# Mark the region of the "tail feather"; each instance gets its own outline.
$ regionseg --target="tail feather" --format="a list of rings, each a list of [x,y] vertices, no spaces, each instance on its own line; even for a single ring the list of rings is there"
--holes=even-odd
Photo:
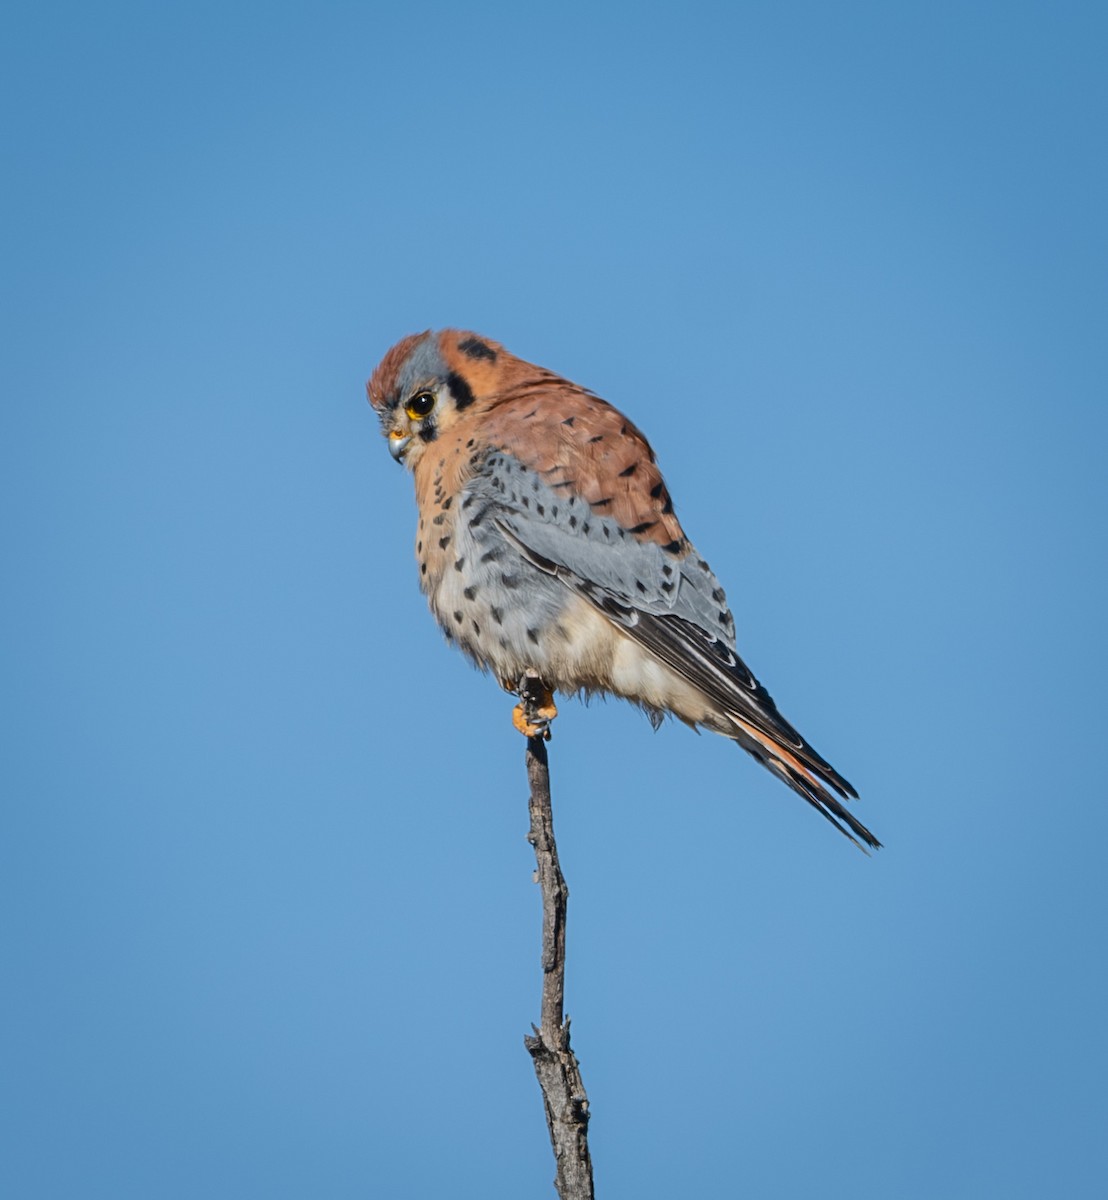
[[[737,728],[734,740],[805,800],[840,832],[867,854],[867,848],[880,849],[881,843],[845,806],[834,793],[838,792],[843,799],[857,796],[852,786],[828,765],[826,771],[819,769],[824,760],[812,752],[804,763],[788,748],[770,738],[763,732],[734,714],[730,714]]]

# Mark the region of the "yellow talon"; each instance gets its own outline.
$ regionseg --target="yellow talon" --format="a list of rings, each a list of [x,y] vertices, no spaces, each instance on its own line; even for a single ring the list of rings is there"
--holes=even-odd
[[[515,706],[512,713],[513,725],[522,734],[527,737],[542,737],[545,741],[551,738],[550,724],[558,714],[552,691],[542,682],[532,676],[525,676],[519,686],[520,703]]]

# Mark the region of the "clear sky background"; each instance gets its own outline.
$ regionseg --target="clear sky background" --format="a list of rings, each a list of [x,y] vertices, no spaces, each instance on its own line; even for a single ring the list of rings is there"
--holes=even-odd
[[[532,885],[522,741],[508,723],[511,700],[443,644],[415,584],[412,482],[392,463],[364,397],[364,379],[396,338],[427,327],[468,326],[593,389],[627,411],[653,440],[685,526],[728,588],[745,656],[787,714],[863,793],[857,811],[888,847],[869,861],[733,746],[612,704],[564,704],[551,748],[557,832],[571,892],[567,1004],[593,1110],[591,1141],[601,1197],[1094,1197],[1106,1178],[1105,676],[1108,291],[1107,16],[1096,3],[220,4],[10,4],[0,45],[3,102],[1,516],[3,527],[0,902],[0,1192],[18,1198],[552,1197],[553,1164],[524,1036],[539,1010],[539,891]]]

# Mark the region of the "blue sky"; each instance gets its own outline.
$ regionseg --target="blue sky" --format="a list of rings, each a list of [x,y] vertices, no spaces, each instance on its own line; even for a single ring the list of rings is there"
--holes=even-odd
[[[564,705],[551,748],[558,844],[571,889],[567,1007],[594,1114],[591,1139],[600,1196],[1077,1197],[1098,1195],[1105,1175],[1104,728],[1108,264],[1103,6],[994,4],[375,5],[14,5],[4,16],[0,500],[4,561],[0,759],[4,1194],[40,1198],[552,1195],[553,1164],[523,1036],[539,1013],[539,896],[531,881],[523,755],[506,696],[443,645],[415,585],[411,483],[391,462],[363,396],[364,379],[393,340],[424,327],[469,326],[601,393],[649,433],[688,531],[727,587],[745,656],[787,714],[863,794],[857,811],[888,848],[867,861],[781,785],[722,740],[648,722],[620,704]]]

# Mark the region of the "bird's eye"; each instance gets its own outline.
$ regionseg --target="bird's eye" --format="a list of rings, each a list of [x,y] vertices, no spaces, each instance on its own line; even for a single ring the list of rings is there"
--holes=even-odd
[[[412,419],[421,419],[429,415],[436,405],[436,397],[431,393],[423,390],[410,398],[405,405],[405,413]]]

